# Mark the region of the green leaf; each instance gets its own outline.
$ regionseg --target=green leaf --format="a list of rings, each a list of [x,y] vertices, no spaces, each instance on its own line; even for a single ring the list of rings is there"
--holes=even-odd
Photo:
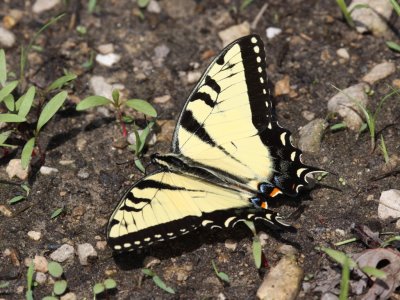
[[[144,268],[140,271],[146,275],[152,277],[156,275],[155,272],[150,269],[146,268]]]
[[[22,117],[26,117],[31,109],[35,94],[36,91],[34,86],[31,86],[28,90],[21,98],[21,102],[19,106],[18,108],[17,106],[18,111],[18,115]]]
[[[59,280],[54,283],[53,291],[55,295],[60,295],[64,294],[67,288],[67,281],[65,280]]]
[[[76,110],[79,111],[85,110],[94,107],[104,105],[113,104],[112,101],[102,96],[90,96],[80,101],[76,107]]]
[[[105,291],[105,287],[104,284],[100,283],[96,283],[93,287],[93,293],[96,295],[103,293]]]
[[[336,0],[337,3],[342,13],[346,20],[346,21],[350,27],[354,27],[355,26],[352,18],[346,4],[344,0]]]
[[[77,78],[77,75],[71,73],[57,79],[53,82],[47,87],[46,91],[49,92],[53,90],[58,89],[65,85],[67,83]]]
[[[136,167],[143,173],[145,173],[145,169],[140,159],[135,159],[134,162]]]
[[[4,86],[7,80],[7,75],[6,60],[5,53],[3,49],[0,49],[0,85],[3,86]]]
[[[137,150],[137,154],[141,153],[146,143],[147,138],[150,133],[151,128],[154,126],[155,122],[150,122],[145,128],[142,132],[140,136],[140,145]]]
[[[342,273],[340,285],[340,289],[339,300],[348,300],[349,285],[350,275],[350,259],[346,256],[345,256],[343,261],[342,268]]]
[[[21,184],[21,188],[25,190],[27,196],[28,194],[29,196],[30,191],[30,187],[25,184]]]
[[[252,232],[254,236],[258,236],[257,235],[255,227],[254,222],[247,220],[243,222],[246,224],[244,225],[248,226],[248,227]]]
[[[57,209],[52,213],[51,218],[52,219],[53,219],[57,217],[63,212],[64,208],[65,207],[62,207]]]
[[[97,3],[96,2],[98,1],[94,0],[89,0],[88,5],[88,10],[89,14],[92,14],[94,11]]]
[[[391,3],[398,16],[400,16],[400,4],[395,0],[390,0]]]
[[[242,11],[248,7],[254,0],[243,0],[240,6],[240,11]]]
[[[346,263],[348,263],[350,268],[354,268],[357,266],[355,262],[355,261],[350,258],[344,253],[330,248],[322,247],[318,247],[317,250],[323,251],[335,261],[343,266]]]
[[[131,100],[127,100],[126,105],[136,110],[152,117],[156,117],[157,115],[157,113],[153,106],[151,104],[144,100],[138,99],[129,99]]]
[[[42,300],[58,300],[60,299],[54,296],[44,296],[46,297],[42,298]]]
[[[49,121],[62,106],[67,97],[68,93],[65,91],[61,91],[61,92],[55,95],[44,107],[38,119],[36,131],[39,132],[42,127]]]
[[[0,289],[7,288],[10,284],[10,282],[5,281],[1,281],[0,284]]]
[[[253,241],[252,248],[253,252],[253,256],[255,264],[258,270],[261,266],[262,256],[262,249],[260,241],[258,237],[259,236],[254,236]]]
[[[390,49],[395,51],[400,52],[400,44],[396,43],[392,41],[387,41],[386,44]]]
[[[167,286],[162,280],[159,276],[155,275],[152,279],[153,279],[154,283],[160,288],[169,293],[174,294],[175,294],[175,292],[172,288]]]
[[[11,123],[16,123],[25,122],[26,120],[27,119],[16,114],[6,113],[4,114],[0,114],[0,122]]]
[[[0,144],[3,144],[8,138],[12,132],[10,129],[9,131],[7,131],[0,133]]]
[[[345,123],[339,123],[332,125],[330,128],[331,131],[334,131],[346,128],[347,127]]]
[[[220,272],[218,271],[216,266],[213,260],[212,261],[212,265],[217,276],[222,280],[228,283],[230,282],[229,277],[226,273],[222,272]]]
[[[105,280],[104,281],[104,285],[106,289],[112,289],[116,288],[117,284],[115,280],[109,278]]]
[[[138,0],[137,3],[140,8],[144,8],[147,7],[148,3],[149,5],[150,0]]]
[[[112,98],[115,104],[116,105],[118,106],[119,104],[120,94],[118,89],[114,89],[112,92]]]
[[[56,278],[60,278],[62,276],[63,272],[63,268],[58,262],[52,261],[48,263],[48,270],[51,276],[55,277]]]
[[[30,291],[31,291],[32,287],[34,271],[35,271],[34,268],[35,265],[33,261],[32,261],[29,266],[28,268],[27,275],[27,290]]]
[[[19,196],[16,196],[9,200],[8,203],[11,205],[21,201],[25,199],[26,199],[26,197],[21,195],[17,195]]]
[[[13,112],[15,109],[15,105],[14,96],[11,94],[10,94],[6,96],[3,100],[6,107],[10,112]]]
[[[369,276],[372,277],[372,276],[381,279],[386,279],[387,275],[384,271],[378,269],[370,266],[366,266],[360,269]]]
[[[4,86],[0,91],[0,102],[2,102],[4,98],[8,95],[17,87],[18,83],[18,81],[12,81]]]
[[[391,238],[390,238],[383,243],[382,243],[381,247],[384,248],[392,244],[393,242],[400,241],[400,236],[395,236]]]
[[[35,138],[33,136],[24,146],[21,156],[21,164],[23,169],[26,169],[28,166],[31,159],[32,154],[35,142]]]

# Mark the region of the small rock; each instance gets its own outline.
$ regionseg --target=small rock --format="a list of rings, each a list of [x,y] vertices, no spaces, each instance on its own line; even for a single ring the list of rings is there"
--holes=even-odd
[[[280,34],[282,31],[282,29],[274,27],[268,27],[266,30],[266,35],[268,39],[272,39],[276,36]]]
[[[96,57],[96,61],[100,64],[107,67],[111,67],[121,59],[121,56],[117,54],[113,53],[109,53],[107,54],[97,54]]]
[[[28,231],[27,235],[28,235],[30,239],[37,241],[40,240],[41,236],[41,232],[35,231]]]
[[[151,256],[147,256],[144,261],[143,264],[145,267],[146,268],[151,268],[161,263],[161,261],[157,258]]]
[[[76,146],[79,151],[80,151],[84,150],[87,144],[87,140],[83,138],[78,138],[77,143],[76,141]]]
[[[80,169],[77,174],[78,178],[82,179],[86,179],[89,178],[90,174],[89,173],[86,169]]]
[[[228,238],[225,242],[225,247],[230,250],[233,251],[235,251],[237,247],[237,242],[233,240],[229,239]]]
[[[44,284],[46,282],[47,278],[46,274],[42,272],[38,271],[39,272],[35,272],[35,281],[39,284]]]
[[[0,27],[0,47],[3,48],[10,48],[14,46],[16,39],[14,33],[2,27]]]
[[[169,47],[164,44],[163,44],[156,47],[155,46],[154,53],[154,57],[152,58],[153,64],[157,67],[162,67],[163,64],[165,59],[168,55],[170,52],[170,51]]]
[[[382,192],[379,200],[378,212],[378,216],[379,218],[384,220],[390,218],[400,218],[400,190],[392,189],[391,190],[387,190]]]
[[[171,100],[171,96],[169,95],[162,95],[164,96],[155,97],[153,101],[153,103],[159,104],[163,104]]]
[[[71,245],[65,244],[63,244],[63,245],[52,253],[51,252],[50,258],[53,260],[61,263],[65,261],[73,258],[75,253],[74,249]]]
[[[400,88],[400,79],[395,79],[392,81],[392,85],[397,88]]]
[[[384,62],[375,66],[361,79],[365,82],[370,83],[368,84],[373,84],[378,81],[387,77],[394,73],[396,71],[396,67],[394,63],[390,62]]]
[[[284,78],[276,82],[274,92],[275,96],[285,95],[290,93],[290,77],[287,75],[285,75]]]
[[[112,99],[112,95],[113,87],[111,84],[107,83],[105,78],[101,76],[94,76],[89,80],[89,84],[95,95],[97,95],[105,97],[109,99]]]
[[[96,244],[96,248],[99,250],[105,250],[107,246],[107,242],[105,241],[97,241]]]
[[[36,271],[46,273],[48,270],[48,262],[46,258],[42,256],[36,255],[35,254],[35,258],[33,260],[35,267],[35,269]]]
[[[335,233],[336,233],[340,236],[344,237],[345,235],[345,231],[342,229],[335,229]]]
[[[53,9],[56,6],[60,3],[60,0],[36,0],[36,1],[33,6],[32,9],[33,12],[39,14],[45,11]]]
[[[320,299],[321,300],[338,300],[339,298],[338,296],[332,293],[328,292],[327,292],[323,294],[322,295]]]
[[[75,293],[71,292],[68,293],[60,297],[60,300],[77,300],[77,297]]]
[[[27,179],[28,173],[28,167],[27,169],[23,169],[21,164],[21,160],[19,159],[11,159],[6,168],[6,171],[10,179],[14,177],[15,176],[22,180],[23,180]],[[0,35],[1,37],[1,32]]]
[[[277,299],[291,300],[296,298],[300,289],[303,276],[303,270],[299,267],[294,259],[286,256],[279,261],[277,265],[270,270],[265,277],[261,285],[257,291],[257,295],[258,299],[272,299],[279,300]]]
[[[155,134],[153,132],[149,132],[151,133],[147,136],[145,143],[146,144],[150,146],[155,144],[157,142],[157,138]],[[136,136],[134,132],[129,134],[126,140],[129,144],[133,145],[136,144]],[[143,130],[139,129],[141,130],[137,130],[139,137],[143,132]]]
[[[146,8],[149,13],[153,13],[157,14],[161,13],[161,8],[158,2],[159,1],[152,0],[148,3],[147,8]]]
[[[250,24],[246,21],[242,23],[237,25],[232,26],[226,29],[219,32],[218,35],[222,41],[224,47],[226,46],[235,40],[243,36],[249,35],[250,33]]]
[[[302,111],[301,113],[304,118],[308,121],[312,121],[315,117],[315,113],[311,112],[312,111],[304,110],[306,111]]]
[[[349,5],[348,10],[351,11],[351,16],[356,26],[356,30],[360,33],[371,32],[376,36],[382,36],[380,37],[390,38],[391,32],[388,23],[390,17],[392,13],[393,8],[390,1],[382,0],[353,0],[351,4]],[[361,4],[367,6],[367,7],[352,9],[357,5]]]
[[[188,84],[192,84],[198,82],[198,81],[201,77],[202,73],[198,71],[189,71],[187,74],[187,82]]]
[[[74,160],[61,160],[60,159],[59,164],[64,166],[71,165],[74,163]]]
[[[359,131],[363,123],[363,119],[362,118],[363,114],[359,106],[359,104],[366,107],[368,103],[368,98],[366,92],[369,88],[368,84],[364,83],[359,83],[343,90],[339,92],[328,101],[328,110],[331,112],[338,113],[342,118],[347,127],[354,131]]]
[[[218,294],[217,299],[218,300],[226,300],[227,298],[222,292]]]
[[[336,53],[338,56],[342,58],[347,60],[351,58],[350,57],[348,50],[347,52],[347,49],[343,48],[341,48],[337,50]]]
[[[278,252],[286,256],[296,256],[298,254],[298,250],[294,247],[290,245],[283,245],[278,248]]]
[[[107,43],[109,44],[103,44],[98,46],[97,48],[100,53],[104,55],[109,54],[113,52],[114,52],[114,45],[111,43]]]
[[[50,167],[44,166],[43,165],[40,169],[40,173],[43,175],[50,175],[54,173],[58,173],[58,169]]]
[[[319,152],[323,135],[325,130],[328,126],[328,123],[323,119],[317,118],[301,128],[299,132],[300,136],[298,146],[302,151],[314,153]]]
[[[12,212],[4,205],[0,205],[0,213],[6,217],[10,217],[12,216]]]
[[[185,18],[189,18],[195,14],[196,4],[196,2],[192,0],[176,0],[172,1],[162,1],[160,4],[165,12],[172,18],[174,19]]]
[[[265,232],[261,231],[260,230],[257,234],[260,241],[261,246],[263,247],[267,245],[267,240],[268,242],[269,237]]]
[[[77,247],[77,254],[81,265],[87,265],[92,261],[98,257],[97,253],[93,246],[92,245],[88,243],[83,243],[85,244],[79,244]]]

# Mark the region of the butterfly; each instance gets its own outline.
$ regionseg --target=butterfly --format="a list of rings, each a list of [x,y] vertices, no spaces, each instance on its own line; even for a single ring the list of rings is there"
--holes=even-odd
[[[301,163],[301,151],[291,144],[291,133],[279,125],[274,114],[266,71],[266,59],[263,42],[258,35],[249,35],[232,42],[212,61],[189,96],[180,115],[174,132],[171,153],[167,154],[152,154],[151,161],[161,167],[132,185],[123,196],[111,216],[107,228],[107,241],[111,248],[116,252],[136,250],[155,243],[173,239],[195,230],[200,227],[211,228],[231,228],[241,221],[261,221],[284,228],[291,228],[278,213],[268,209],[268,202],[280,195],[296,197],[301,189],[308,186],[308,175],[322,170]]]

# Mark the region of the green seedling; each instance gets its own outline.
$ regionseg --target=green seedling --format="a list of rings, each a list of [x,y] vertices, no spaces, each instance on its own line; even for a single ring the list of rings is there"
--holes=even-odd
[[[218,270],[213,260],[212,261],[212,265],[216,275],[223,281],[227,282],[228,283],[230,282],[229,277],[226,273],[218,271]]]
[[[96,300],[96,297],[113,290],[116,289],[117,285],[116,281],[112,279],[109,278],[100,283],[96,283],[93,287],[93,292],[94,298],[92,299]]]
[[[330,128],[331,131],[336,131],[341,130],[347,128],[346,124],[344,123],[339,123],[332,125]]]
[[[389,162],[389,157],[385,142],[382,134],[381,137],[381,142],[379,147],[384,157],[385,163],[388,164]]]
[[[33,289],[32,291],[33,283],[34,268],[34,264],[32,261],[28,268],[27,275],[27,290],[25,296],[26,300],[33,300]]]
[[[255,227],[254,222],[246,220],[247,221],[243,221],[252,232],[253,234],[252,251],[255,264],[255,265],[259,270],[261,268],[262,258],[262,248],[261,243],[257,234]]]
[[[397,51],[395,52],[400,52],[400,44],[397,43],[392,41],[387,41],[386,43],[388,47],[392,50]],[[390,2],[392,5],[394,9],[398,16],[400,16],[400,5],[398,1],[396,0],[390,0]]]
[[[149,269],[145,268],[143,270],[142,268],[142,273],[152,278],[152,279],[157,286],[167,292],[171,294],[175,294],[175,292],[172,288],[167,286],[155,272]]]
[[[25,194],[23,195],[18,195],[14,197],[7,202],[10,204],[14,204],[26,199],[29,195],[30,189],[27,185],[23,184],[21,184],[20,187],[24,190]]]
[[[355,26],[354,22],[351,16],[351,14],[354,10],[364,8],[368,8],[370,7],[366,4],[359,4],[355,5],[349,10],[344,0],[336,0],[337,3],[345,19],[347,24],[351,27],[354,28]]]
[[[93,14],[94,10],[95,11],[97,3],[97,0],[89,0],[88,3],[88,12],[89,14]]]
[[[52,295],[44,297],[43,300],[58,300],[60,296],[61,296],[66,293],[68,286],[66,279],[62,279],[64,271],[62,266],[57,262],[51,261],[48,265],[48,269],[49,273],[55,280],[53,287]]]
[[[138,0],[137,3],[140,8],[146,8],[150,2],[150,0]]]
[[[64,207],[60,207],[62,208],[57,208],[57,209],[52,212],[54,213],[52,213],[50,218],[53,219],[57,218],[60,214],[64,212]]]
[[[392,245],[393,243],[398,242],[400,241],[400,236],[395,236],[393,237],[388,239],[381,244],[383,245],[379,245],[383,248],[387,247]]]
[[[244,11],[254,0],[242,0],[240,7],[240,11]]]

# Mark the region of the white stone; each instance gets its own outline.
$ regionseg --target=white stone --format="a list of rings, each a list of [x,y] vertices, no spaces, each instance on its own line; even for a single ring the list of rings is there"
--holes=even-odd
[[[77,300],[77,297],[75,293],[71,292],[68,293],[60,297],[60,300]]]
[[[90,260],[97,258],[97,256],[98,256],[96,251],[92,245],[88,243],[83,243],[85,244],[79,244],[77,247],[77,254],[81,265],[88,265]]]
[[[46,274],[42,272],[35,272],[35,281],[39,284],[44,284],[46,282],[47,278]]]
[[[50,10],[56,6],[60,3],[60,0],[36,0],[36,1],[33,6],[32,9],[33,12],[39,14],[45,11]]]
[[[348,51],[346,50],[348,49],[342,48],[341,48],[337,50],[336,53],[338,56],[342,58],[347,60],[350,59],[350,55]]]
[[[161,13],[161,8],[158,2],[159,1],[151,0],[147,6],[147,8],[146,8],[148,12],[157,14]]]
[[[167,94],[168,95],[159,96],[154,98],[153,103],[162,104],[167,102],[171,100],[171,96]]]
[[[41,236],[41,232],[35,231],[28,231],[27,235],[28,235],[30,239],[37,241],[40,240]]]
[[[164,44],[162,44],[154,48],[154,57],[152,58],[153,64],[157,67],[161,67],[163,64],[166,58],[170,52],[170,48]]]
[[[89,84],[95,95],[97,95],[105,97],[109,99],[112,99],[112,94],[113,86],[107,82],[105,78],[101,76],[94,76],[89,80]]]
[[[100,53],[104,55],[107,54],[114,52],[114,45],[111,43],[107,43],[109,44],[103,44],[98,46],[98,48],[97,48]]]
[[[230,43],[239,38],[250,34],[250,24],[246,21],[242,23],[237,25],[232,26],[226,29],[219,32],[218,34],[220,38],[222,41],[224,47],[228,45]]]
[[[10,48],[14,46],[16,39],[16,38],[13,32],[9,31],[9,30],[2,27],[0,27],[0,47],[3,48]]]
[[[107,67],[111,67],[112,66],[120,60],[121,56],[117,54],[113,53],[110,53],[106,54],[97,54],[96,57],[96,61],[100,64]]]
[[[47,259],[43,256],[35,255],[33,262],[34,262],[35,268],[36,271],[46,273],[48,270],[48,263]]]
[[[370,84],[373,84],[378,81],[387,77],[394,73],[396,70],[396,65],[392,62],[384,62],[374,66],[362,79],[365,83],[366,82]]]
[[[378,216],[379,218],[384,220],[390,218],[400,218],[400,190],[392,189],[391,190],[387,190],[382,192],[379,200],[378,212]]]
[[[189,71],[187,74],[187,83],[190,84],[196,83],[201,77],[202,73],[198,71]]]
[[[315,153],[319,152],[322,138],[326,128],[328,127],[328,123],[322,118],[317,118],[307,124],[301,128],[299,132],[300,136],[298,143],[298,147],[304,152]]]
[[[71,245],[65,244],[63,244],[63,245],[52,253],[50,254],[50,258],[53,260],[61,263],[65,261],[73,258],[75,253],[74,249]]]
[[[23,169],[21,164],[21,160],[19,159],[14,159],[10,160],[6,168],[6,171],[10,179],[14,177],[15,176],[22,180],[23,180],[27,179],[28,175],[28,171],[29,167],[27,169]]]
[[[272,39],[278,35],[282,32],[282,29],[275,27],[268,27],[266,30],[266,35],[268,39]]]
[[[235,251],[237,247],[237,242],[233,240],[229,239],[228,238],[225,242],[225,247],[230,250],[233,251]]]
[[[50,167],[44,166],[43,165],[40,169],[40,173],[43,175],[49,175],[54,173],[58,173],[58,169]]]

